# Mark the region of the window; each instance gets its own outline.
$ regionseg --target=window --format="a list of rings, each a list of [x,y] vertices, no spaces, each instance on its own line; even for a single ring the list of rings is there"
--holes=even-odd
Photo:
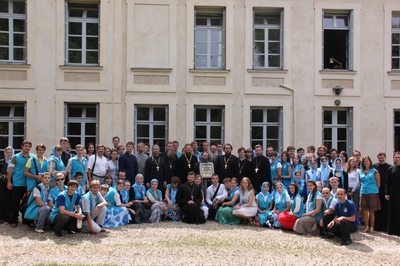
[[[65,121],[66,121],[65,135],[69,140],[71,144],[72,150],[78,144],[86,145],[90,142],[94,143],[95,145],[98,144],[98,104],[75,104],[71,103],[65,105],[66,112],[65,113],[66,117]]]
[[[253,52],[254,56],[253,61],[253,68],[283,69],[283,10],[279,9],[264,10],[256,9],[254,11],[254,19]]]
[[[224,143],[224,107],[212,106],[214,107],[200,106],[195,106],[194,111],[195,122],[194,127],[194,138],[199,144],[200,148],[203,141],[207,141],[212,144]]]
[[[392,17],[392,70],[400,70],[400,13],[394,13]]]
[[[352,150],[352,108],[344,109],[338,109],[324,108],[323,113],[323,144],[329,149],[335,148],[339,151],[345,151],[350,154]]]
[[[135,124],[134,128],[135,142],[136,143],[142,142],[147,143],[151,146],[157,143],[160,147],[160,151],[164,151],[165,146],[168,139],[168,106],[145,106],[137,105],[134,110],[135,112]]]
[[[66,59],[65,61],[66,65],[99,65],[99,4],[84,4],[70,3],[66,2],[66,20],[67,18],[66,27]]]
[[[396,151],[400,151],[400,110],[396,110],[395,112],[394,110],[394,150]]]
[[[26,63],[26,39],[26,8],[25,1],[2,0],[0,3],[0,62],[5,63]]]
[[[16,103],[10,104],[0,103],[0,148],[1,158],[4,154],[4,149],[8,146],[14,147],[16,152],[20,150],[21,144],[25,137],[25,105],[22,103]]]
[[[353,70],[353,20],[354,14],[352,10],[350,13],[329,13],[327,10],[323,15],[323,56],[322,69],[340,69]]]
[[[266,147],[271,146],[277,151],[283,150],[282,149],[283,126],[282,121],[282,108],[274,108],[252,107],[251,110],[251,121],[250,126],[251,134],[251,145],[253,149],[257,144],[261,144],[266,151]]]
[[[196,8],[195,13],[195,42],[194,53],[195,57],[194,64],[194,69],[225,69],[225,9],[210,9]]]

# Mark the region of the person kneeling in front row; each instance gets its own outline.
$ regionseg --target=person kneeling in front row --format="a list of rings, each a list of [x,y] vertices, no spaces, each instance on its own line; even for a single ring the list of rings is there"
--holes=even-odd
[[[356,232],[359,228],[359,224],[360,224],[355,206],[355,204],[351,201],[346,199],[346,191],[341,188],[337,192],[338,201],[335,206],[335,211],[334,209],[335,216],[333,220],[328,225],[328,230],[332,237],[335,235],[340,237],[342,241],[340,244],[343,245],[348,245],[352,243],[350,236],[350,234]]]
[[[83,223],[82,232],[86,232],[94,234],[106,231],[102,228],[107,210],[107,203],[99,191],[100,189],[100,181],[96,180],[92,180],[90,184],[90,191],[83,195],[81,201],[82,211],[86,218]]]

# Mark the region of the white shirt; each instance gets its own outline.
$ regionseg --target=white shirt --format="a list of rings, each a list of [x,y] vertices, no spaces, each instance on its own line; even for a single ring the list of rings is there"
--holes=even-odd
[[[100,177],[104,177],[106,174],[107,164],[107,160],[105,156],[100,157],[98,156],[97,155],[96,162],[94,167],[94,171],[92,171],[92,175],[93,174]],[[91,170],[92,170],[94,162],[95,162],[95,155],[91,155],[89,158],[88,163],[88,169]]]
[[[207,189],[206,196],[206,200],[207,204],[212,205],[212,198],[214,195],[217,189],[218,185],[216,186],[215,187],[212,183]],[[226,188],[224,184],[220,184],[220,185],[219,189],[215,198],[216,198],[217,202],[218,202],[222,199],[228,197],[228,193]]]

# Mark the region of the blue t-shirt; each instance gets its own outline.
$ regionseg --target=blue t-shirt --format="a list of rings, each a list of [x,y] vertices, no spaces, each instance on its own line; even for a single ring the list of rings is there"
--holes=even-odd
[[[57,205],[58,207],[63,206],[65,207],[65,201],[66,201],[65,197],[57,197]],[[78,193],[78,197],[77,195],[74,205],[77,206],[75,205],[80,205],[81,196]],[[67,194],[69,197],[71,202],[72,198],[73,200],[73,195],[71,196]]]
[[[360,223],[355,206],[355,205],[352,201],[345,199],[347,200],[343,203],[342,204],[339,200],[335,206],[334,212],[337,217],[342,217],[340,216],[349,217],[355,215],[355,219],[354,224],[358,231]]]

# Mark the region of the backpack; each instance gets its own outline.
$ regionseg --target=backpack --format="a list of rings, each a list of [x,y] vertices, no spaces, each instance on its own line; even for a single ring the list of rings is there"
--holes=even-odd
[[[30,200],[31,197],[30,197],[34,189],[37,188],[41,193],[41,187],[37,185],[36,187],[31,189],[24,193],[23,197],[22,198],[19,210],[21,213],[23,218],[27,209],[35,200],[32,195],[32,199]]]

